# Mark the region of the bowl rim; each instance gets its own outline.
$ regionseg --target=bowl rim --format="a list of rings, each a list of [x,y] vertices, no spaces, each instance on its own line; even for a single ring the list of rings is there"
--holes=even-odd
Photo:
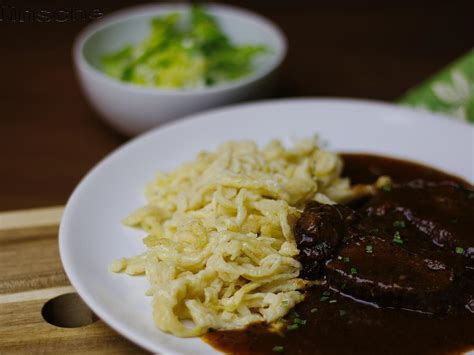
[[[278,68],[286,57],[288,46],[286,37],[282,31],[276,24],[262,16],[249,10],[233,6],[213,3],[203,3],[205,9],[221,11],[227,16],[244,18],[259,25],[266,27],[279,43],[279,48],[275,48],[275,59],[270,63],[254,73],[237,80],[226,82],[213,86],[197,88],[181,89],[144,86],[122,81],[108,76],[103,72],[91,65],[84,55],[83,50],[84,46],[91,38],[96,33],[108,27],[119,23],[131,18],[143,16],[151,12],[158,11],[163,13],[177,11],[185,11],[190,8],[190,4],[184,3],[171,3],[154,3],[128,7],[115,11],[92,23],[82,29],[75,39],[72,50],[72,54],[75,66],[77,71],[85,71],[105,84],[114,86],[120,89],[148,94],[173,95],[183,95],[181,96],[207,94],[232,90],[260,80]]]

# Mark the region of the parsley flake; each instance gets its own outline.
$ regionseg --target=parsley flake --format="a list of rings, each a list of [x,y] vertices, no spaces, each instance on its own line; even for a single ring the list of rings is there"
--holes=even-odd
[[[307,321],[304,319],[296,318],[293,320],[294,324],[303,325],[305,325]]]
[[[299,329],[299,325],[297,324],[292,324],[288,326],[287,329],[287,330],[291,331]]]
[[[405,221],[401,220],[397,220],[393,222],[393,226],[397,228],[405,228],[406,226]]]
[[[402,239],[400,234],[399,231],[396,231],[393,238],[393,242],[398,244],[402,244],[405,242]]]
[[[293,309],[290,314],[292,316],[295,318],[299,317],[300,316],[298,312],[297,312]]]

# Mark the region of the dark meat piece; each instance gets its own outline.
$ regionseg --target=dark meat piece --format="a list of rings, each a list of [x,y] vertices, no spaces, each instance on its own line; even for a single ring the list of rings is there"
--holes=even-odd
[[[321,268],[326,260],[330,258],[346,234],[347,227],[355,217],[355,212],[351,209],[347,207],[339,205],[325,205],[315,202],[311,202],[305,209],[302,215],[295,225],[295,235],[297,244],[300,251],[299,258],[303,265],[301,276],[305,278],[313,279],[320,276]]]
[[[416,180],[402,184],[395,184],[390,191],[380,191],[371,199],[351,205],[357,210],[345,206],[310,203],[295,226],[295,238],[300,251],[299,258],[303,267],[301,274],[302,278],[315,279],[325,275],[330,286],[351,297],[386,307],[409,309],[431,313],[451,313],[452,309],[464,309],[474,297],[474,256],[473,229],[474,203],[473,192],[465,189],[457,184],[448,182],[430,182]]]
[[[415,180],[408,183],[395,185],[389,192],[381,192],[368,202],[366,212],[368,216],[386,216],[396,213],[402,214],[405,219],[430,238],[435,245],[452,249],[460,246],[466,250],[472,247],[472,234],[474,230],[465,227],[474,219],[474,205],[472,197],[474,192],[465,189],[458,184],[449,182],[433,183],[422,180]]]
[[[327,279],[330,286],[355,298],[374,303],[380,306],[409,309],[433,313],[447,312],[453,299],[459,299],[460,289],[454,286],[455,274],[453,269],[440,260],[412,253],[390,241],[373,236],[367,236],[358,240],[354,240],[340,249],[339,256],[328,262],[326,266]]]

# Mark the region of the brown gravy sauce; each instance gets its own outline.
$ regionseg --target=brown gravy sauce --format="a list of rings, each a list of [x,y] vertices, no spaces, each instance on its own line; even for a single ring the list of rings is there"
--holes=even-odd
[[[242,330],[232,331],[216,331],[206,334],[202,339],[215,348],[226,353],[243,354],[274,354],[278,353],[291,354],[460,354],[474,349],[474,314],[468,311],[445,315],[433,315],[388,308],[379,308],[342,296],[325,286],[317,286],[307,291],[306,299],[292,310],[283,320],[287,324],[293,324],[295,317],[307,323],[294,330],[283,330],[279,333],[269,331],[266,325],[256,324]],[[431,181],[452,181],[466,186],[470,185],[458,177],[446,174],[438,170],[411,162],[373,155],[359,154],[342,154],[345,164],[344,175],[350,177],[353,183],[372,183],[379,175],[389,175],[397,182],[404,182],[419,178]],[[465,228],[471,228],[474,246],[474,217]]]

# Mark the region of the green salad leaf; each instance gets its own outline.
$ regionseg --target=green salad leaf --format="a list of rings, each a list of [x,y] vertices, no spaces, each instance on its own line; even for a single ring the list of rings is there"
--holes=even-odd
[[[103,71],[109,76],[124,81],[140,85],[170,88],[193,88],[214,85],[227,81],[236,80],[251,74],[254,70],[253,61],[256,56],[267,52],[267,47],[259,45],[234,45],[222,30],[215,18],[198,5],[191,8],[190,20],[187,25],[183,24],[180,14],[174,13],[161,17],[152,18],[150,25],[151,30],[148,36],[136,45],[128,45],[115,52],[103,56],[101,63]]]

